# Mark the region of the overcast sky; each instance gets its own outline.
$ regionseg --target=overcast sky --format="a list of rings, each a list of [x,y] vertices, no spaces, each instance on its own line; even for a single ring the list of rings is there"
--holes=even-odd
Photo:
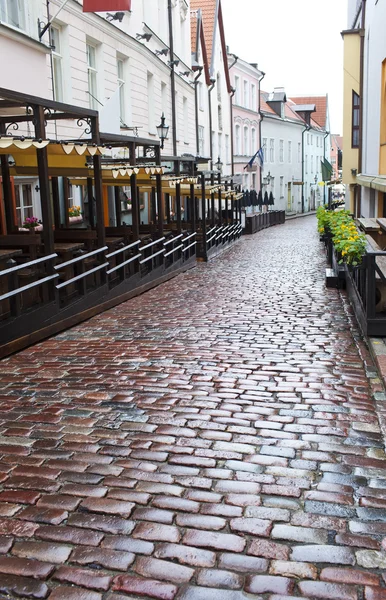
[[[274,87],[284,87],[287,95],[316,95],[328,93],[332,133],[342,134],[343,90],[343,42],[340,32],[347,28],[347,0],[222,0],[226,42],[231,51],[248,62],[257,63],[259,67],[266,75],[262,83],[262,89],[270,93]]]

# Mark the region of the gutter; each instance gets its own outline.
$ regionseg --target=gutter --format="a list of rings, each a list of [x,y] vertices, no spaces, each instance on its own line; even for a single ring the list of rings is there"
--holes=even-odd
[[[261,82],[264,78],[266,74],[266,73],[262,72],[262,76],[258,79],[258,87],[259,109],[259,118],[260,116],[259,125],[259,142],[260,150],[262,147],[262,134],[261,125],[264,118],[264,116],[261,110],[261,99],[260,95],[261,91]],[[262,168],[260,164],[259,171],[259,191],[262,191]]]
[[[304,138],[304,133],[310,130],[311,126],[310,125],[306,125],[305,129],[303,129],[302,134],[302,191],[301,208],[301,212],[304,213],[304,165],[305,159]]]
[[[232,178],[234,175],[234,133],[233,110],[233,98],[235,94],[236,90],[236,89],[232,88],[232,91],[230,97],[230,110],[231,132],[231,143],[230,147],[231,153],[231,172]],[[237,56],[233,54],[234,60],[230,66],[228,68],[229,71],[236,64],[238,60],[238,56]]]
[[[215,85],[216,81],[215,79],[211,79],[211,85],[208,89],[209,114],[209,131],[210,149],[211,171],[213,171],[213,145],[212,124],[212,112],[211,93]]]
[[[323,145],[323,155],[324,159],[326,159],[325,154],[325,145],[326,139],[330,133],[331,132],[326,132],[325,136],[324,134]],[[324,186],[324,205],[326,202],[326,186]],[[329,204],[328,208],[330,208],[330,202],[327,204]],[[329,200],[330,198],[330,192],[328,192],[329,194]]]
[[[194,79],[193,86],[194,84],[195,102],[195,112],[196,120],[195,118],[196,140],[196,151],[198,157],[199,155],[199,127],[198,118],[199,114],[198,99],[198,84],[199,84],[198,80],[201,75],[203,71],[203,67],[198,67],[199,72],[197,74]]]
[[[366,1],[367,0],[362,0],[361,8],[362,14],[360,45],[360,90],[359,94],[360,96],[359,119],[359,138],[358,161],[358,172],[362,172],[363,148],[363,99],[364,81],[363,83],[364,75],[364,56],[365,34]],[[357,187],[357,204],[355,208],[357,213],[355,216],[359,217],[361,214],[361,199],[362,195],[361,186]]]
[[[175,89],[174,51],[173,28],[172,5],[171,0],[168,0],[168,14],[169,36],[169,53],[171,64],[171,71],[170,75],[171,81],[171,92],[172,114],[172,129],[173,155],[177,157],[177,133],[176,129],[177,125],[176,120]],[[174,170],[177,175],[179,174],[179,163],[180,162],[176,161]]]

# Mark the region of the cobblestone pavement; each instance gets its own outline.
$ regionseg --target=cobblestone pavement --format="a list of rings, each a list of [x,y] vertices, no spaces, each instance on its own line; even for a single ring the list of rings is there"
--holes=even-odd
[[[386,598],[386,458],[375,409],[374,393],[382,406],[382,388],[344,297],[324,287],[324,253],[317,236],[315,217],[292,221],[244,239],[208,265],[203,264],[150,292],[2,362],[0,417],[0,597],[60,600],[126,600],[136,598],[190,600],[286,599],[293,597],[352,600],[381,600]]]

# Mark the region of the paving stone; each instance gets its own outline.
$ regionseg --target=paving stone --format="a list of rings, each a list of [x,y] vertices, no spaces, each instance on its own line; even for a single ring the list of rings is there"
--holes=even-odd
[[[357,600],[357,592],[356,587],[342,584],[320,582],[314,581],[303,581],[298,584],[300,590],[303,595],[313,598],[320,598],[331,599],[338,598],[341,600]]]
[[[122,575],[115,578],[114,580],[112,589],[116,591],[121,591],[128,594],[140,594],[141,596],[145,595],[158,600],[174,600],[177,593],[178,589],[175,585],[164,583],[160,581],[151,579],[146,579],[138,577],[126,575]]]
[[[134,571],[143,576],[150,578],[155,577],[160,580],[163,580],[169,583],[173,583],[180,584],[189,582],[194,574],[194,569],[183,566],[155,558],[141,557],[136,560],[134,567]]]
[[[291,593],[294,587],[294,581],[285,577],[279,577],[267,575],[253,575],[247,577],[245,588],[246,591],[252,594],[262,594],[270,592],[277,594],[287,595]]]
[[[170,559],[177,561],[181,564],[185,564],[193,566],[204,567],[214,567],[216,559],[216,554],[213,552],[199,548],[192,547],[176,544],[166,544],[159,544],[155,550],[154,557]]]
[[[13,593],[18,597],[42,599],[48,597],[49,589],[46,584],[34,580],[28,577],[22,577],[11,575],[0,574],[0,592],[6,594],[6,597],[12,597]]]
[[[323,546],[319,545],[309,546],[311,545],[305,545],[303,546],[296,546],[292,548],[291,559],[306,562],[327,563],[343,564],[355,565],[355,557],[353,551],[345,548],[326,545]]]

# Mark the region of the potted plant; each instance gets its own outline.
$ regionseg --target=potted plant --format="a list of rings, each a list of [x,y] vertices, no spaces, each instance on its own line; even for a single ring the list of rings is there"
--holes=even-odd
[[[69,222],[72,223],[82,222],[83,220],[82,212],[81,211],[81,207],[75,205],[70,207],[68,212],[69,214]]]
[[[33,217],[26,217],[24,221],[21,228],[18,229],[21,231],[31,231],[29,232],[41,231],[43,228],[42,223],[37,217],[31,216]]]

